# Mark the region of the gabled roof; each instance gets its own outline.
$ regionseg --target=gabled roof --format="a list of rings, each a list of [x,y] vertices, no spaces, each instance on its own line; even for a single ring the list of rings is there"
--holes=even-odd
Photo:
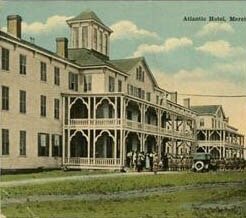
[[[191,109],[201,115],[204,114],[216,115],[216,114],[218,110],[218,109],[222,107],[221,105],[200,105],[198,106],[191,106]]]
[[[121,59],[115,60],[111,60],[109,61],[119,69],[123,71],[128,74],[130,73],[131,69],[133,69],[138,63],[142,62],[145,67],[149,73],[151,78],[153,82],[156,87],[159,87],[146,61],[144,57],[138,57],[134,58]]]
[[[110,62],[121,70],[125,72],[129,72],[134,66],[142,60],[143,60],[143,57],[139,57],[135,58],[122,59],[114,60],[110,60]]]
[[[84,48],[79,48],[75,49],[68,49],[68,59],[79,65],[83,67],[90,66],[105,66],[105,65],[113,68],[118,71],[120,71],[123,73],[125,73],[125,71],[123,71],[119,68],[111,63],[109,60],[108,56],[106,56],[96,51],[91,49],[91,50]]]

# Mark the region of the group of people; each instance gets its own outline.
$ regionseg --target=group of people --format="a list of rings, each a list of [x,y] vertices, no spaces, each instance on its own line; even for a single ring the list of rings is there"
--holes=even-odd
[[[130,151],[127,153],[127,157],[126,159],[127,163],[126,164],[128,168],[134,169],[139,172],[143,171],[144,169],[147,170],[152,171],[156,173],[159,167],[160,168],[164,168],[165,164],[166,166],[168,162],[168,160],[167,156],[163,155],[159,161],[158,156],[156,152],[146,152]]]

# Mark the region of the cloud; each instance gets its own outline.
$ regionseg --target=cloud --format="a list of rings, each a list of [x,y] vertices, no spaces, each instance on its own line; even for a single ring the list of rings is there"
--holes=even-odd
[[[141,56],[148,53],[156,53],[169,52],[178,48],[181,47],[191,46],[193,43],[191,39],[184,37],[180,38],[168,38],[164,43],[160,45],[156,44],[148,45],[150,44],[143,44],[138,47],[133,56]]]
[[[205,44],[195,49],[201,52],[207,53],[211,55],[216,57],[223,58],[230,56],[239,55],[243,53],[245,53],[245,49],[244,49],[240,47],[234,47],[228,42],[223,40],[220,40],[216,41],[209,41],[205,43]]]
[[[127,20],[122,20],[110,26],[110,27],[113,31],[111,38],[113,40],[124,38],[128,38],[135,37],[135,38],[142,37],[148,37],[159,38],[156,32],[152,32],[144,29],[139,28],[138,26],[131,21]]]
[[[48,17],[45,23],[39,22],[38,21],[36,22],[30,23],[22,22],[22,31],[25,33],[37,34],[44,33],[48,32],[53,31],[56,29],[62,28],[66,26],[66,20],[67,20],[73,17],[71,17],[55,15],[54,16]],[[2,28],[3,31],[7,31],[7,28],[5,27]]]
[[[226,23],[221,23],[211,22],[203,26],[201,30],[197,32],[196,36],[204,36],[212,34],[217,34],[219,32],[224,32],[233,33],[234,31],[234,30],[230,24]]]
[[[206,70],[199,68],[195,68],[190,70],[183,69],[176,72],[172,74],[168,74],[162,71],[153,70],[155,76],[158,83],[161,88],[171,91],[178,91],[178,93],[202,94],[221,95],[240,95],[245,94],[245,89],[244,84],[240,86],[233,82],[229,80],[223,79],[216,80],[211,77],[217,72],[212,70],[216,68]],[[220,98],[185,96],[178,95],[178,100],[180,104],[184,104],[182,102],[183,98],[191,97],[191,105],[200,105],[219,104],[223,105],[226,115],[230,117],[230,124],[235,126],[235,127],[239,128],[240,132],[246,133],[246,103],[245,99],[239,98]]]

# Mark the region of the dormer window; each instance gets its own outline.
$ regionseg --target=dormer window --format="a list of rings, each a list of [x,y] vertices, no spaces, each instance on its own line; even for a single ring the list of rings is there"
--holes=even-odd
[[[78,48],[79,44],[79,28],[75,27],[73,29],[73,39],[74,47],[77,48]]]
[[[144,82],[144,71],[143,71],[141,66],[140,65],[137,69],[136,67],[136,79],[140,81]]]

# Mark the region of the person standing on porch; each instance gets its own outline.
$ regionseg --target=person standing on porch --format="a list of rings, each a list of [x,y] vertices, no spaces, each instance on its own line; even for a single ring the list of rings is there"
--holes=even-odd
[[[153,171],[153,153],[151,151],[149,155],[150,161],[150,170]]]
[[[158,158],[157,154],[154,154],[153,161],[153,171],[156,176],[158,169]]]
[[[133,154],[132,159],[134,168],[136,171],[137,157],[137,152],[135,151],[133,151]]]
[[[148,170],[150,167],[150,160],[149,153],[146,153],[145,160],[145,168]]]

